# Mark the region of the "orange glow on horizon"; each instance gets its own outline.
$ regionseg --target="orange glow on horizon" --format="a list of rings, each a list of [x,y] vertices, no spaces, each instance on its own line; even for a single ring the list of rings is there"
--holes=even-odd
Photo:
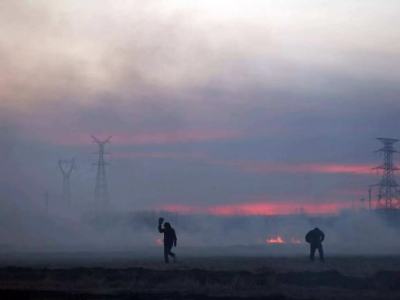
[[[269,216],[278,215],[305,214],[336,214],[344,209],[348,209],[352,207],[352,203],[336,203],[314,204],[306,203],[299,205],[286,202],[287,203],[272,203],[259,202],[255,203],[209,206],[205,207],[186,205],[172,204],[174,205],[167,205],[157,208],[160,210],[185,214],[207,214],[224,216],[245,215],[271,215]]]
[[[293,174],[304,173],[314,173],[337,174],[373,175],[372,167],[373,169],[374,165],[341,164],[326,164],[322,163],[320,164],[316,163],[304,164],[280,164],[261,161],[244,161],[240,162],[218,161],[212,161],[211,163],[215,165],[227,166],[228,167],[237,168],[245,172],[263,174],[276,172]]]
[[[351,174],[370,175],[372,174],[372,170],[371,170],[373,166],[369,165],[366,166],[362,165],[350,165],[336,164],[328,165],[320,164],[322,165],[315,164],[311,164],[311,165],[304,167],[304,166],[299,168],[300,172],[301,172],[303,168],[305,172],[308,169],[309,172],[314,173],[342,173]]]
[[[136,159],[140,158],[161,159],[169,159],[173,160],[182,159],[199,159],[204,157],[206,155],[203,153],[188,153],[178,152],[180,153],[174,152],[169,153],[167,152],[125,152],[123,153],[117,153],[113,155],[113,158],[122,159]]]

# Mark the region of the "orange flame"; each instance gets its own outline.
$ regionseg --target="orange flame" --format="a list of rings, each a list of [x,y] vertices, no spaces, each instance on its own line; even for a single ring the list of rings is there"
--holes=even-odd
[[[304,243],[300,240],[294,237],[290,238],[290,242],[286,242],[281,236],[276,236],[276,238],[274,238],[266,239],[266,244],[288,244],[286,243],[293,244],[301,244]],[[263,242],[262,239],[259,239],[258,242],[260,244],[264,243]]]
[[[283,237],[278,236],[275,238],[267,239],[266,241],[269,245],[269,243],[276,244],[274,243],[279,244],[283,244],[287,243],[281,238]]]

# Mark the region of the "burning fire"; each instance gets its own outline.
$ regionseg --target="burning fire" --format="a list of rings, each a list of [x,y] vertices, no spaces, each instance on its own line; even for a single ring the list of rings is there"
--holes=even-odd
[[[159,239],[156,239],[156,242],[158,246],[162,246],[163,242],[161,238],[157,238]]]
[[[300,240],[294,237],[290,238],[290,242],[286,242],[281,236],[276,236],[274,239],[274,237],[265,240],[266,244],[301,244],[304,243]],[[261,244],[264,244],[263,240],[261,239],[260,238],[258,242]]]
[[[286,242],[279,236],[278,236],[275,238],[268,239],[265,241],[269,244],[271,243],[276,244],[274,243],[281,244],[285,244]]]

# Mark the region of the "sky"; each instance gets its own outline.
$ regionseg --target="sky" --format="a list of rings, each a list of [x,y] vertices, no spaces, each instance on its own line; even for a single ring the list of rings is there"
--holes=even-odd
[[[360,204],[360,198],[368,198],[368,186],[379,181],[380,175],[370,169],[380,164],[383,157],[373,152],[381,147],[376,137],[399,138],[400,20],[398,16],[400,5],[397,0],[353,0],[349,1],[299,0],[130,0],[34,0],[3,0],[0,4],[0,129],[2,164],[0,170],[0,196],[3,202],[43,206],[43,193],[48,190],[54,203],[61,202],[62,177],[57,165],[58,159],[75,157],[77,169],[71,174],[72,205],[93,204],[97,145],[92,143],[91,134],[101,138],[113,136],[107,152],[110,206],[125,210],[165,209],[185,213],[205,213],[219,215],[254,214],[331,213]]]

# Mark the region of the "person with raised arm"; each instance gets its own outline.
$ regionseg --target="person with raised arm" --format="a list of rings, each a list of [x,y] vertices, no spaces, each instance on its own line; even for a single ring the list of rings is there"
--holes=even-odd
[[[173,257],[173,262],[176,262],[176,254],[171,251],[173,246],[177,247],[177,239],[175,231],[167,221],[162,229],[162,225],[165,219],[159,217],[159,221],[158,230],[160,233],[164,233],[164,253],[165,263],[169,263],[169,256]]]

